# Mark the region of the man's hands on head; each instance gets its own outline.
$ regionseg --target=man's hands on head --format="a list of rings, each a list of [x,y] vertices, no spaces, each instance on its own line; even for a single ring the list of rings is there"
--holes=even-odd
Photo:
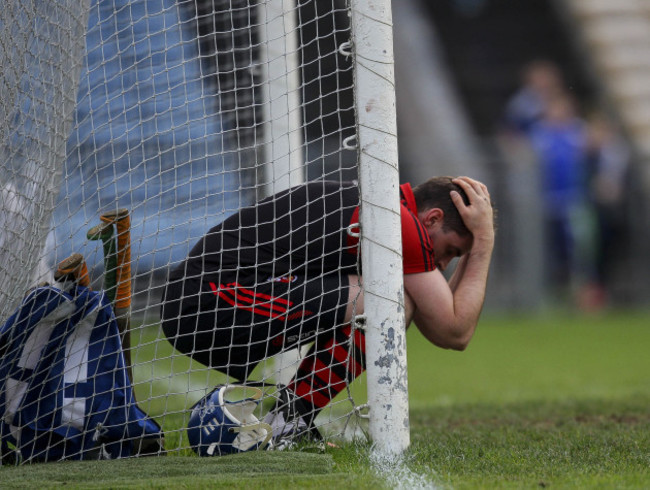
[[[483,244],[488,244],[493,245],[494,241],[494,221],[493,208],[491,202],[490,195],[486,185],[478,181],[464,176],[453,179],[453,182],[461,187],[465,192],[469,200],[469,205],[465,204],[460,194],[453,190],[450,195],[463,220],[464,224],[472,234],[474,238],[474,245]]]
[[[494,216],[488,188],[483,184],[468,177],[458,177],[452,181],[462,188],[467,195],[470,204],[465,204],[460,193],[452,191],[451,197],[473,238],[470,251],[461,258],[449,284],[439,270],[416,274],[407,274],[404,279],[406,291],[412,301],[413,319],[424,336],[435,345],[448,349],[462,350],[466,348],[474,334],[484,302],[488,274],[494,243]]]

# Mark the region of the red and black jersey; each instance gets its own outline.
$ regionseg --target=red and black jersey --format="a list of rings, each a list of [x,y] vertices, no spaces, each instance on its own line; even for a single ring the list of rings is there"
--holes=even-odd
[[[404,273],[407,274],[423,272],[427,272],[435,269],[433,246],[430,238],[426,229],[418,217],[417,212],[417,207],[413,193],[410,184],[407,183],[400,186],[402,235],[403,261]]]
[[[400,185],[400,205],[402,236],[403,269],[405,274],[427,272],[435,269],[433,246],[427,231],[424,226],[418,218],[416,201],[410,183]],[[353,212],[351,229],[356,235],[359,231],[358,226],[353,226],[359,222],[359,208]],[[348,250],[355,253],[358,242],[356,236],[348,236]]]
[[[217,282],[220,278],[211,276],[223,274],[250,278],[251,282],[260,282],[294,273],[314,276],[339,271],[350,274],[357,274],[357,256],[347,253],[347,229],[354,211],[359,205],[359,192],[355,183],[349,182],[317,181],[294,187],[242,209],[208,232],[206,236],[194,246],[186,262],[172,272],[170,279],[199,277]]]
[[[292,274],[320,275],[338,271],[345,274],[358,274],[361,268],[357,261],[358,238],[350,235],[349,230],[358,231],[359,189],[355,183],[320,181],[298,186],[265,199],[252,206],[244,208],[208,232],[205,237],[194,246],[187,260],[172,272],[170,280],[199,278],[219,283],[221,274],[249,277],[251,281],[262,282]],[[404,273],[426,272],[435,269],[431,242],[426,230],[417,217],[417,209],[410,185],[405,183],[401,188],[401,212],[404,267]]]

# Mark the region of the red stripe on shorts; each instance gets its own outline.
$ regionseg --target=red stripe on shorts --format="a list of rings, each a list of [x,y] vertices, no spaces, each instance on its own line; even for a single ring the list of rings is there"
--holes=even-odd
[[[222,285],[218,289],[215,283],[210,282],[210,286],[214,294],[222,298],[232,306],[261,315],[266,317],[275,318],[282,320],[286,319],[284,315],[288,309],[268,301],[262,302],[257,302],[247,297],[242,295],[234,288]],[[287,301],[280,298],[274,298],[283,302]],[[266,299],[271,297],[267,295],[262,295]],[[270,310],[276,310],[278,313]]]

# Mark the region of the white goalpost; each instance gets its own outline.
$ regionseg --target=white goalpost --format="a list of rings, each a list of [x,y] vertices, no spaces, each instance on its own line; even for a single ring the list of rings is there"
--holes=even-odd
[[[263,69],[262,101],[264,117],[262,151],[264,166],[264,185],[260,197],[266,197],[305,182],[302,123],[299,88],[300,84],[298,50],[298,33],[296,3],[291,0],[271,0],[258,4],[260,20],[260,56]],[[278,354],[275,358],[276,381],[285,385],[290,382],[300,358],[300,352],[297,348]]]
[[[229,404],[231,416],[264,424],[283,402],[278,385],[288,385],[301,406],[299,413],[325,441],[370,440],[378,453],[401,454],[409,445],[409,424],[391,5],[389,0],[153,0],[9,1],[0,13],[0,186],[0,429],[2,462],[118,457],[188,450],[212,456],[216,447],[198,449],[190,427],[209,433],[215,425],[196,421],[197,405],[203,418],[213,405],[200,405],[217,385],[244,385],[245,408]],[[270,264],[256,256],[254,264],[238,266],[222,284],[207,272],[190,273],[186,258],[197,255],[207,269],[211,253],[195,253],[205,236],[217,235],[247,209],[258,227],[273,231],[274,240],[292,245]],[[332,273],[319,272],[312,280],[324,289],[320,297],[311,299],[314,311],[294,305],[294,280],[315,264],[327,263],[338,253],[340,276],[360,276],[365,311],[348,324],[327,310],[332,300],[325,286]],[[166,297],[183,266],[182,301],[196,301],[210,318],[197,315],[195,326],[171,336],[165,322]],[[237,247],[222,243],[222,250],[242,258],[256,247],[275,249],[242,220],[237,230],[227,230]],[[288,212],[276,194],[310,185],[304,204],[289,200]],[[261,355],[257,333],[241,344],[235,326],[270,331]],[[222,333],[223,305],[244,311]],[[254,289],[268,283],[287,288],[276,296]],[[320,249],[320,239],[341,241],[336,252]],[[283,320],[295,343],[272,330]],[[67,443],[43,443],[46,433],[69,439]],[[255,431],[233,443],[239,449],[258,436]],[[150,445],[161,429],[165,446]],[[230,366],[218,365],[214,352],[230,360]],[[204,282],[197,292],[189,284],[198,276]],[[181,308],[174,318],[181,325],[188,313]],[[295,240],[308,228],[311,242]],[[112,377],[101,363],[115,362]],[[110,418],[116,400],[119,423]],[[215,274],[231,273],[223,262]],[[106,409],[99,423],[97,405]],[[104,316],[112,307],[115,319]]]
[[[352,27],[355,58],[355,97],[357,112],[357,137],[361,199],[362,255],[364,259],[363,283],[365,312],[368,377],[368,397],[371,438],[382,452],[397,454],[403,452],[410,444],[406,350],[406,328],[405,324],[401,232],[399,201],[399,185],[391,6],[389,1],[352,1]]]
[[[292,0],[269,0],[258,5],[260,30],[260,65],[262,69],[261,93],[264,116],[262,143],[265,169],[264,180],[266,186],[263,195],[268,196],[302,183],[305,179],[302,123],[299,88],[300,84],[300,70],[296,2]]]

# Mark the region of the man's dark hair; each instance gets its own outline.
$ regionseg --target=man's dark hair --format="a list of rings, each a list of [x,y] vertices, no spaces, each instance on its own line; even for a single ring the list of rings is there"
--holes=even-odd
[[[469,198],[460,186],[452,182],[453,177],[443,176],[445,177],[434,177],[414,187],[413,191],[418,211],[419,212],[434,208],[439,208],[444,212],[443,225],[444,232],[455,232],[460,236],[468,236],[470,234],[450,196],[450,191],[457,191],[462,197],[465,204],[469,206]]]

